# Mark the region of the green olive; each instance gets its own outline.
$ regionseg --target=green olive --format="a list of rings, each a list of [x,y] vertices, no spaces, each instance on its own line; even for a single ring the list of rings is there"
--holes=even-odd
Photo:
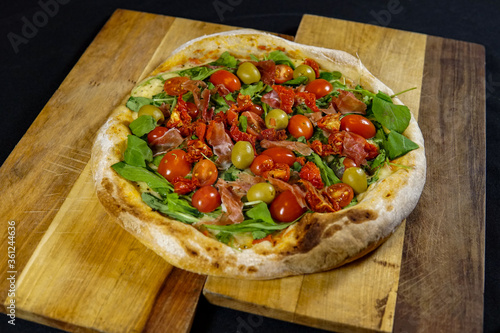
[[[268,204],[269,204],[274,200],[276,193],[274,188],[271,184],[264,182],[260,183],[258,183],[252,186],[247,193],[247,197],[248,201],[262,201]]]
[[[316,74],[315,72],[310,66],[302,64],[297,67],[296,68],[293,73],[293,78],[295,79],[301,76],[303,76],[307,77],[307,81],[303,83],[305,83],[306,84],[316,79]]]
[[[243,83],[248,84],[254,83],[260,81],[261,77],[261,75],[259,71],[255,65],[250,62],[244,62],[239,65],[236,75],[237,73],[237,75]]]
[[[251,143],[247,141],[238,141],[234,146],[232,152],[231,158],[232,162],[236,168],[241,169],[245,169],[249,167],[253,161],[255,156],[253,147]]]
[[[279,109],[273,109],[266,115],[265,119],[265,123],[267,128],[273,128],[277,130],[279,130],[287,128],[288,124],[288,116],[283,110]]]
[[[362,168],[358,167],[352,167],[345,169],[344,173],[342,177],[342,182],[346,184],[351,186],[356,194],[362,193],[362,192],[366,191],[367,187],[367,177],[365,173]]]
[[[157,124],[161,124],[164,120],[164,115],[161,110],[157,107],[153,105],[144,105],[139,109],[138,114],[139,117],[143,115],[149,115],[153,117],[156,120]]]

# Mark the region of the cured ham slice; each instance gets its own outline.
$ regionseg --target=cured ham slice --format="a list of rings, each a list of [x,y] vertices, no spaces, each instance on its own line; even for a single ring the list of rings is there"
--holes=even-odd
[[[181,145],[184,141],[184,139],[177,128],[172,128],[167,131],[160,137],[157,138],[153,141],[149,143],[152,149],[154,156],[160,155],[165,153],[176,148]]]
[[[266,148],[280,147],[287,148],[293,151],[295,151],[305,156],[309,156],[314,151],[306,144],[301,142],[293,141],[277,141],[261,140],[260,144],[262,148]]]
[[[335,106],[338,111],[343,114],[348,113],[353,113],[366,114],[366,109],[367,107],[365,103],[356,98],[356,96],[351,92],[346,91],[342,90],[338,90],[340,96],[332,98],[332,102]]]
[[[207,129],[206,139],[208,144],[212,146],[213,152],[218,158],[215,162],[218,167],[222,169],[227,169],[231,162],[231,155],[234,145],[230,137],[225,130],[224,124],[221,122],[212,121],[209,125]]]

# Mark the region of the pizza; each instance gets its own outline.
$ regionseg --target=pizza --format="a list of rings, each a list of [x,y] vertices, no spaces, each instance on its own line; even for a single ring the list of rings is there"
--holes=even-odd
[[[178,48],[148,77],[140,82],[113,112],[98,133],[92,151],[92,169],[99,201],[120,225],[172,265],[201,274],[248,279],[268,279],[330,270],[355,260],[375,249],[387,239],[416,206],[425,182],[426,165],[423,136],[411,111],[401,103],[396,94],[370,73],[356,57],[342,51],[302,45],[268,34],[252,30],[236,30],[197,38]]]

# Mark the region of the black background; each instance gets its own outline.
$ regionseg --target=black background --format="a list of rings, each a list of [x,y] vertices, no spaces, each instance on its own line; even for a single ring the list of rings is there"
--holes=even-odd
[[[25,19],[32,21],[33,16],[42,9],[39,1],[44,3],[55,0],[19,0],[15,1],[2,1],[0,13],[0,60],[1,76],[0,103],[1,122],[0,133],[0,163],[3,163],[30,125],[103,26],[117,8],[134,10],[287,34],[294,36],[304,13],[378,25],[481,44],[486,47],[487,141],[487,203],[485,301],[484,332],[500,332],[500,293],[499,244],[500,228],[497,216],[500,212],[499,177],[500,109],[499,95],[500,87],[500,4],[496,1],[418,1],[414,0],[358,1],[306,1],[290,0],[286,1],[212,0],[203,2],[190,0],[174,1],[62,0],[57,13],[23,44],[14,47],[7,37],[10,32],[20,35]],[[218,307],[210,305],[202,296],[194,322],[192,332],[261,332],[321,332],[314,329]],[[25,332],[56,332],[58,330],[16,319],[16,326],[6,325],[7,317],[3,314],[0,318],[0,331]],[[386,15],[390,3],[399,9],[397,13]],[[217,8],[216,4],[226,4],[225,11]]]

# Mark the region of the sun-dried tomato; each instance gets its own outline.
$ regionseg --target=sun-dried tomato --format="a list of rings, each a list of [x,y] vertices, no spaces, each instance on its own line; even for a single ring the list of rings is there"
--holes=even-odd
[[[199,161],[205,157],[203,156],[210,157],[214,154],[213,153],[210,147],[203,141],[198,139],[199,140],[189,140],[187,143],[187,153],[186,160],[191,163],[194,163]]]
[[[314,187],[318,189],[322,189],[324,186],[319,168],[312,162],[307,162],[301,169],[299,173],[299,177],[302,179],[309,181]]]
[[[365,150],[368,154],[367,159],[372,159],[378,156],[379,155],[379,151],[377,146],[367,141],[366,140],[365,146]]]
[[[285,182],[288,182],[290,178],[290,168],[287,164],[281,163],[274,163],[274,165],[272,169],[267,171],[263,171],[262,176],[265,178],[272,178],[279,179]]]
[[[260,133],[263,139],[271,141],[279,141],[286,140],[288,136],[287,135],[286,130],[277,130],[273,128],[269,128],[264,130]]]
[[[197,180],[195,179],[189,179],[182,177],[175,177],[172,181],[172,182],[174,186],[174,192],[181,195],[187,194],[193,191],[197,188]]]
[[[336,210],[330,203],[309,181],[301,179],[299,182],[306,188],[306,201],[310,209],[316,212],[324,213],[335,212]]]
[[[330,114],[323,117],[317,121],[317,126],[327,132],[332,133],[338,132],[340,129],[341,122],[340,121],[340,113],[336,113],[338,114]]]
[[[315,152],[322,157],[324,157],[330,155],[340,155],[342,151],[342,146],[340,146],[340,151],[337,146],[333,146],[329,144],[324,144],[320,141],[319,140],[315,140],[310,144],[310,148]]]
[[[182,99],[182,95],[179,95],[177,103],[171,114],[170,118],[166,124],[166,128],[178,128],[182,136],[186,137],[192,134],[194,130],[193,126],[190,126],[192,120],[188,113],[187,103]]]
[[[314,94],[309,92],[303,91],[304,92],[299,92],[295,93],[295,103],[298,104],[304,104],[313,111],[316,112],[320,112],[319,108],[316,105],[316,98]]]
[[[306,162],[306,158],[303,156],[299,156],[301,157],[297,157],[295,161],[296,162],[300,164],[302,166],[304,166]]]
[[[284,86],[278,85],[273,85],[272,87],[274,91],[278,93],[280,100],[280,109],[284,111],[288,114],[292,113],[292,108],[294,104],[294,96],[295,94],[293,88],[289,88]]]
[[[197,121],[195,124],[195,133],[198,138],[203,141],[205,140],[206,130],[207,132],[207,126],[205,123],[201,121]]]
[[[306,58],[303,63],[304,64],[310,66],[315,72],[316,78],[319,78],[320,75],[319,70],[319,66],[316,61],[309,58]]]
[[[331,134],[328,138],[328,143],[333,151],[337,154],[339,155],[343,153],[344,147],[344,142],[345,132],[341,131],[343,132],[336,132]]]
[[[239,130],[238,126],[234,125],[230,127],[230,129],[229,133],[231,137],[235,142],[242,141],[247,141],[251,143],[254,148],[257,140],[257,136],[247,133],[245,133]]]

